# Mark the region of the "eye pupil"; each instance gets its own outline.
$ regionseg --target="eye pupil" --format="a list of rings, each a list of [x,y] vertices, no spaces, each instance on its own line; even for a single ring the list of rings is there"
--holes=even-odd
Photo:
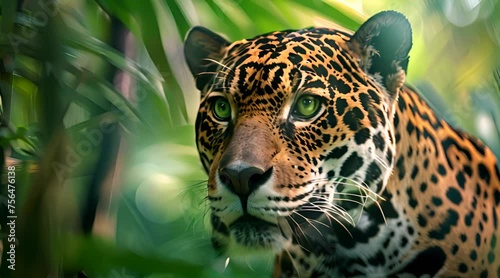
[[[215,101],[213,105],[213,111],[214,115],[218,120],[225,121],[229,120],[231,115],[231,108],[228,102],[225,98],[221,97],[218,97]]]
[[[219,102],[219,110],[223,112],[227,108],[225,103],[221,102]]]
[[[304,99],[303,102],[304,105],[307,106],[311,105],[313,102],[311,99]]]
[[[300,97],[297,102],[296,107],[294,111],[294,116],[298,118],[307,119],[311,118],[316,115],[319,111],[321,106],[320,105],[320,101],[315,97],[310,95],[306,95]]]

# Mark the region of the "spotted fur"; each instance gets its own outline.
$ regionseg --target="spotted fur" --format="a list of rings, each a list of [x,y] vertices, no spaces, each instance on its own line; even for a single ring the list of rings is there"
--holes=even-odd
[[[210,202],[214,246],[222,252],[235,252],[236,248],[273,250],[276,254],[274,277],[387,276],[391,275],[493,277],[500,274],[500,250],[498,220],[500,197],[500,176],[496,159],[491,151],[476,138],[455,129],[439,118],[416,92],[404,84],[411,45],[411,28],[405,17],[397,12],[387,11],[378,14],[366,21],[353,35],[333,29],[315,28],[275,32],[232,43],[202,27],[194,27],[187,36],[185,47],[186,59],[201,92],[201,101],[196,124],[196,138],[201,160],[208,174],[208,198]],[[297,116],[297,99],[308,94],[320,101],[321,107],[313,117]],[[214,113],[214,103],[222,97],[231,108],[231,115],[223,120]]]

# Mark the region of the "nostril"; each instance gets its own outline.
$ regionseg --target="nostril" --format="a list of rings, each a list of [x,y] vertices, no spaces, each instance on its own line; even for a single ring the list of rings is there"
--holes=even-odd
[[[231,178],[224,172],[226,171],[221,171],[219,175],[219,180],[220,178],[221,183],[227,186],[231,186]]]
[[[264,184],[269,179],[272,174],[273,168],[271,167],[266,171],[258,167],[248,165],[244,164],[238,164],[236,165],[230,165],[220,169],[219,175],[219,179],[222,184],[235,193],[241,196],[247,196],[255,190]]]
[[[270,167],[266,172],[262,173],[262,171],[259,171],[259,173],[254,174],[250,176],[248,183],[248,185],[250,189],[250,191],[252,191],[263,185],[265,183],[266,183],[271,176],[273,171],[273,167]]]

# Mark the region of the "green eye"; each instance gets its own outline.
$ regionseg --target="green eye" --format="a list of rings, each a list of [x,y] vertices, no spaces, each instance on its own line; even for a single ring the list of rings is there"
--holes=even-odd
[[[296,103],[294,113],[296,117],[307,119],[312,117],[316,115],[319,111],[321,106],[320,104],[320,100],[317,98],[313,96],[309,95],[300,96]]]
[[[226,98],[221,97],[217,97],[217,98],[213,103],[212,109],[213,113],[218,120],[223,121],[227,121],[230,119],[231,115],[231,108],[229,103]]]

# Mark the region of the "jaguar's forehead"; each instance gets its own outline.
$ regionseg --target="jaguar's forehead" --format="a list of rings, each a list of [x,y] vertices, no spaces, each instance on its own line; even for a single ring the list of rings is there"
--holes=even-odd
[[[279,31],[257,36],[253,38],[233,42],[228,48],[228,56],[237,56],[243,58],[242,55],[257,55],[258,58],[263,58],[266,54],[271,53],[275,54],[271,58],[276,58],[281,54],[285,53],[292,54],[296,54],[293,56],[309,55],[313,52],[317,52],[326,51],[328,55],[332,49],[340,49],[342,43],[350,39],[350,35],[346,33],[332,29],[324,28],[305,28],[307,29]],[[289,60],[293,63],[301,62],[295,58]]]
[[[333,97],[333,90],[344,90],[352,77],[349,72],[353,72],[353,67],[358,67],[349,59],[348,48],[345,43],[351,38],[346,33],[325,28],[310,28],[308,29],[275,32],[248,39],[237,41],[231,44],[228,48],[227,53],[221,62],[221,71],[215,80],[213,88],[222,88],[233,96],[240,107],[251,106],[275,105],[281,103],[286,96],[300,88],[303,91],[313,90],[315,94],[329,98]],[[255,95],[272,97],[256,99]]]

